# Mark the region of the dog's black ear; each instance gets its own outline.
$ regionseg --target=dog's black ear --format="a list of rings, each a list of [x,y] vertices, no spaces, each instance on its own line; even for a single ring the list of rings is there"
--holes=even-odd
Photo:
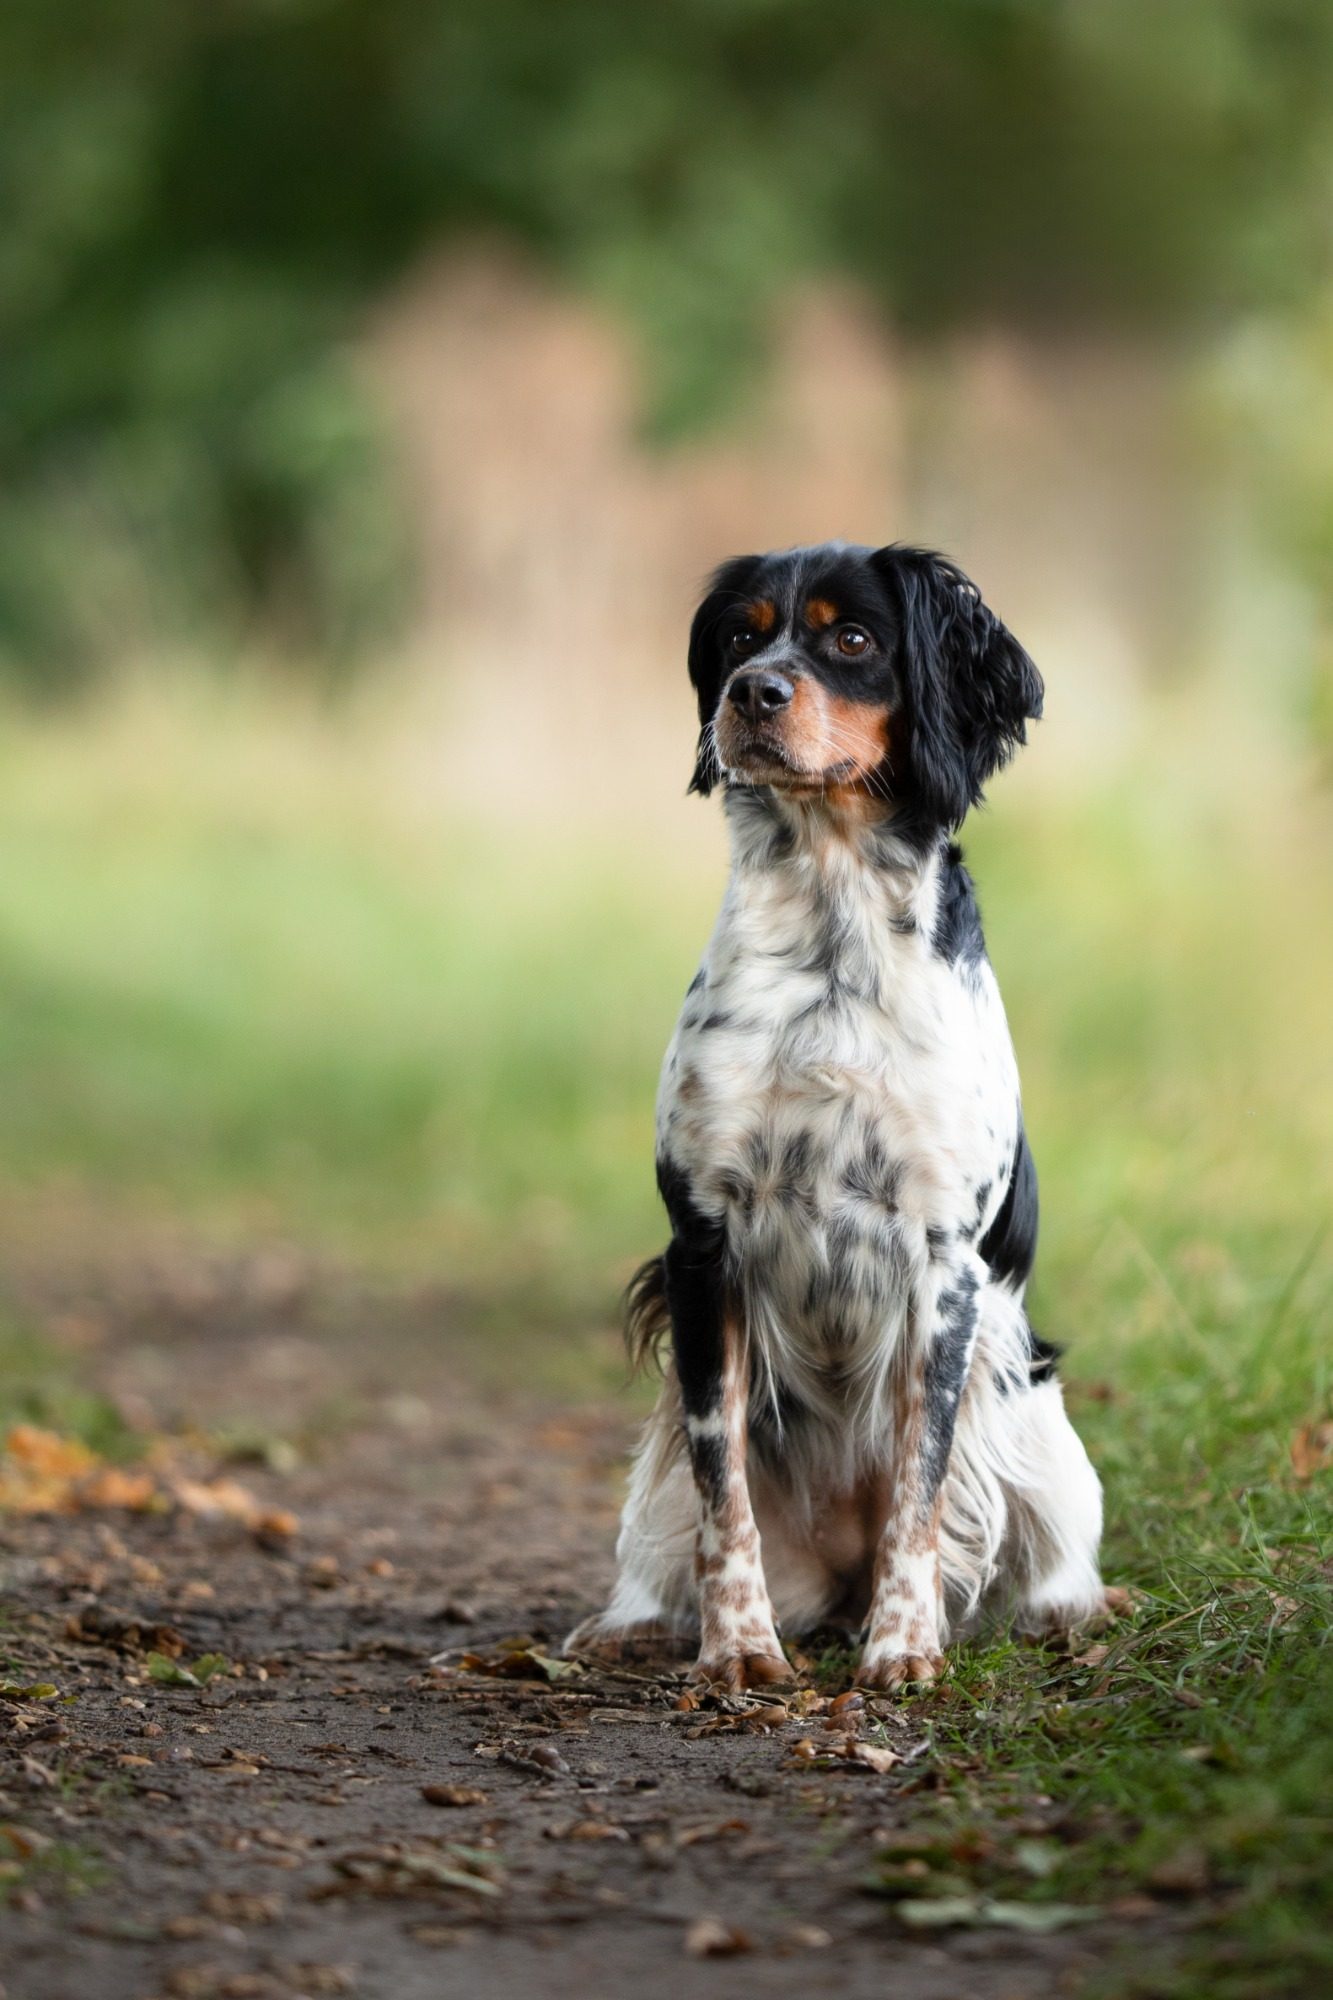
[[[725,675],[720,629],[726,615],[749,595],[748,587],[762,559],[756,555],[727,560],[709,579],[707,591],[695,614],[689,638],[688,671],[697,696],[700,730],[694,771],[688,791],[708,796],[722,773],[710,733]]]
[[[1029,655],[987,607],[973,582],[947,558],[928,550],[890,544],[871,559],[899,605],[902,620],[901,661],[908,738],[900,765],[895,757],[895,773],[928,819],[955,828],[982,796],[984,785],[1026,739],[1026,723],[1042,713],[1043,682]]]

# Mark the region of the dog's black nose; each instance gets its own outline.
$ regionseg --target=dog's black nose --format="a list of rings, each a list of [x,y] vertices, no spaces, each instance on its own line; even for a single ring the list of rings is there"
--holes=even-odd
[[[773,670],[754,669],[736,675],[730,683],[728,699],[750,722],[760,722],[774,715],[791,702],[794,693],[793,682]]]

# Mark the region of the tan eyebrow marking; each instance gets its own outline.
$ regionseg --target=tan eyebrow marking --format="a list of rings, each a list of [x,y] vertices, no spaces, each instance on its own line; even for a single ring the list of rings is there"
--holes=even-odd
[[[815,629],[824,629],[839,621],[840,614],[837,608],[830,600],[820,597],[812,597],[805,603],[804,612],[806,622]]]
[[[773,600],[763,599],[751,602],[747,608],[747,612],[751,625],[761,633],[768,633],[775,627],[777,615]]]

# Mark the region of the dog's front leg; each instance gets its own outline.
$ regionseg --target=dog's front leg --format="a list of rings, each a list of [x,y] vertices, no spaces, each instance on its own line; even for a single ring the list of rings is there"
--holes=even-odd
[[[943,1615],[939,1538],[942,1493],[960,1400],[976,1344],[981,1271],[969,1260],[949,1266],[932,1265],[918,1292],[897,1367],[894,1386],[893,1455],[887,1514],[876,1557],[868,1632],[858,1681],[863,1686],[892,1689],[907,1681],[928,1682],[942,1667]]]
[[[748,1357],[742,1324],[725,1291],[720,1228],[706,1225],[677,1234],[666,1254],[666,1287],[689,1453],[700,1505],[696,1569],[701,1629],[700,1655],[692,1677],[737,1688],[792,1678],[774,1624],[747,1482]]]

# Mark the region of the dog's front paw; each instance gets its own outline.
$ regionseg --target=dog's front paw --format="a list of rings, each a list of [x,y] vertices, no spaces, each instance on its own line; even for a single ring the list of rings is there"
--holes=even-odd
[[[710,1658],[701,1657],[690,1671],[690,1679],[695,1682],[721,1687],[734,1692],[794,1681],[797,1675],[781,1652],[722,1655]]]
[[[928,1684],[937,1678],[944,1666],[943,1655],[933,1651],[893,1651],[871,1645],[867,1648],[856,1677],[856,1685],[861,1688],[889,1693],[907,1684]]]

